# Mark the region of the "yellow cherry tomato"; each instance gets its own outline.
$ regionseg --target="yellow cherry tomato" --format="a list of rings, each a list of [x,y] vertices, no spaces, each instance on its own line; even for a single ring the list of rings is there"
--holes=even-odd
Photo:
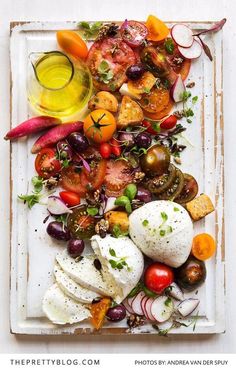
[[[216,250],[216,246],[214,238],[210,235],[206,233],[196,235],[193,239],[192,250],[192,254],[198,259],[203,261],[208,259],[213,256]]]
[[[98,109],[93,111],[85,118],[84,123],[84,133],[87,138],[90,139],[96,143],[100,143],[107,142],[111,139],[116,129],[116,121],[114,116],[109,111],[102,109]]]
[[[56,35],[58,43],[62,50],[76,58],[86,59],[86,58],[88,54],[88,49],[86,44],[83,40],[79,35],[79,34],[71,30],[61,30],[63,31],[58,31]]]
[[[146,22],[146,26],[148,30],[148,40],[156,41],[160,41],[165,39],[168,35],[169,34],[169,30],[165,23],[153,15],[149,15]]]

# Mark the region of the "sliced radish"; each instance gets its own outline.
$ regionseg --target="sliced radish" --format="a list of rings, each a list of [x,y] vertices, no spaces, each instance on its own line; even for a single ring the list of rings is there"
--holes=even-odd
[[[183,301],[178,305],[177,309],[182,316],[185,317],[189,315],[196,309],[200,302],[200,300],[198,299],[190,298]]]
[[[182,301],[184,300],[184,296],[183,292],[179,286],[174,282],[169,286],[170,288],[170,289],[168,293],[170,296],[177,300]]]
[[[62,200],[60,197],[54,196],[49,196],[48,198],[47,207],[48,211],[53,215],[59,215],[68,213],[72,213],[72,209],[71,211]]]
[[[160,296],[153,301],[151,308],[151,312],[153,316],[157,322],[164,322],[168,320],[171,316],[174,310],[174,306],[172,300],[166,296]]]
[[[180,53],[184,58],[189,59],[194,59],[199,58],[202,52],[202,45],[198,41],[194,39],[193,44],[188,48],[184,48],[180,46],[178,46],[178,49]]]
[[[152,314],[151,309],[153,302],[156,299],[154,298],[149,298],[145,303],[145,315],[147,319],[151,321],[155,321],[155,319]]]
[[[183,99],[183,93],[186,91],[185,86],[181,76],[179,74],[174,84],[172,87],[170,92],[173,100],[177,103],[182,101]]]
[[[134,314],[134,312],[129,304],[128,305],[128,301],[126,298],[122,303],[126,309],[130,314]]]
[[[147,301],[149,298],[148,296],[144,296],[142,299],[141,303],[141,307],[145,317],[147,318],[147,314],[145,309],[145,305]]]
[[[129,305],[132,309],[132,303],[134,299],[135,299],[137,295],[136,295],[132,297],[127,299],[128,306]]]
[[[193,37],[193,33],[191,29],[187,26],[183,24],[177,24],[172,27],[171,32],[172,37],[177,44],[182,47],[186,48],[190,47],[193,43],[194,38]]]
[[[144,296],[146,296],[144,292],[142,291],[137,294],[132,302],[131,307],[136,314],[139,315],[144,315],[141,305],[141,302]]]

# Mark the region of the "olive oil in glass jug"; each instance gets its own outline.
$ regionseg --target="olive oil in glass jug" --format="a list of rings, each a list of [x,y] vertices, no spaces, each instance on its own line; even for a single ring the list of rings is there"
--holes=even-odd
[[[33,109],[38,113],[65,118],[78,114],[86,105],[92,93],[92,80],[88,67],[81,61],[76,60],[73,64],[68,56],[58,51],[51,51],[53,52],[35,53],[31,53],[29,57],[30,59],[30,69],[27,88],[29,101]]]

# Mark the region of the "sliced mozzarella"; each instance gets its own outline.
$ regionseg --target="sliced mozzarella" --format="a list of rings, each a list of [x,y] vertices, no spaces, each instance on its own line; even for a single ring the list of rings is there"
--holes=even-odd
[[[102,264],[103,268],[108,270],[109,273],[113,278],[117,285],[121,290],[120,297],[118,294],[115,298],[116,302],[120,303],[130,292],[138,283],[143,272],[144,264],[143,255],[129,237],[123,237],[115,238],[109,235],[107,235],[104,239],[97,235],[94,235],[91,239],[91,244],[93,249],[95,253],[98,257]],[[119,265],[116,268],[112,262],[112,261]],[[122,262],[124,265],[120,265]]]
[[[90,310],[83,304],[76,301],[64,294],[56,283],[47,290],[43,299],[43,303],[42,307],[45,314],[49,319],[51,321],[55,324],[63,325],[67,324],[71,324],[75,323],[80,322],[90,317],[91,317]]]
[[[121,95],[125,95],[130,97],[132,99],[137,99],[137,100],[141,99],[141,95],[137,94],[136,94],[132,92],[128,89],[128,84],[126,83],[124,83],[121,87],[119,91]]]
[[[82,303],[92,303],[93,300],[99,297],[99,294],[93,291],[87,289],[83,287],[77,283],[65,273],[59,265],[60,264],[55,264],[54,270],[54,274],[56,281],[58,285],[65,294]]]
[[[56,259],[58,263],[61,267],[64,272],[71,277],[74,281],[78,283],[85,288],[96,292],[101,295],[114,297],[116,296],[117,288],[115,284],[112,279],[104,269],[99,270],[95,267],[94,262],[97,257],[94,255],[88,255],[84,256],[80,259],[75,259],[69,256],[66,249],[61,253],[57,254]]]

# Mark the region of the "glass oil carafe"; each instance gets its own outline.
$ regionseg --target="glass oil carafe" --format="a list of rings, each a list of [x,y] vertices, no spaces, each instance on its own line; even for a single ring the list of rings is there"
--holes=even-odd
[[[76,61],[73,63],[69,57],[60,51],[51,51],[53,52],[36,53],[32,53],[29,55],[30,67],[28,78],[28,84],[27,88],[28,92],[28,99],[34,111],[38,113],[66,119],[67,117],[74,116],[80,112],[86,105],[92,93],[92,80],[88,67],[81,61]]]

